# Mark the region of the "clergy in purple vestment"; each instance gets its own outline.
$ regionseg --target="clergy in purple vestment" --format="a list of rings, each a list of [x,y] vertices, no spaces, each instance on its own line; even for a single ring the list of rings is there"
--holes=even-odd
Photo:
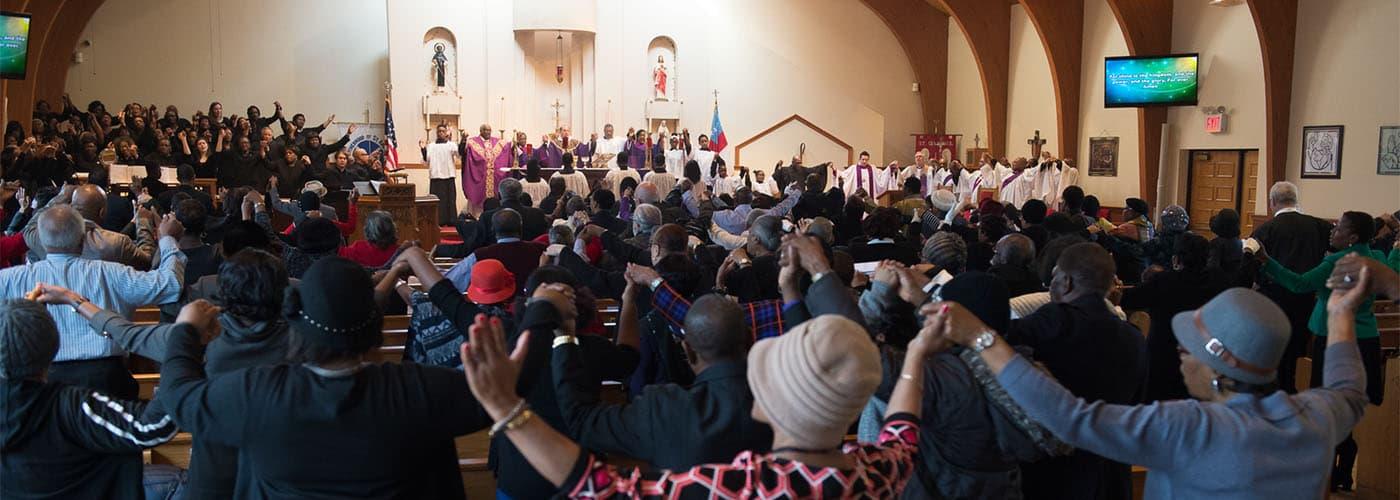
[[[557,142],[547,136],[542,138],[541,145],[535,151],[534,157],[540,164],[542,168],[559,168],[562,164],[562,157],[563,151]]]
[[[574,148],[572,152],[574,156],[583,167],[591,167],[594,155],[597,149],[597,138],[596,134],[592,134],[589,141],[584,143],[580,143]]]
[[[495,196],[496,186],[509,175],[511,166],[511,156],[507,151],[509,144],[497,138],[489,137],[490,129],[488,125],[482,125],[480,135],[466,140],[462,146],[462,183],[463,191],[473,211],[480,212],[487,196]]]
[[[648,151],[647,145],[646,130],[638,130],[634,138],[628,141],[625,148],[629,152],[628,163],[628,167],[640,171],[647,170],[645,165]]]

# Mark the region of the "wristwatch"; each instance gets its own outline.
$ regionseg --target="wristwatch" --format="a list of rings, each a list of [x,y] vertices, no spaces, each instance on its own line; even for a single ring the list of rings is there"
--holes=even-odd
[[[994,345],[996,338],[995,332],[989,331],[984,331],[975,338],[970,346],[969,346],[974,352],[979,353]]]

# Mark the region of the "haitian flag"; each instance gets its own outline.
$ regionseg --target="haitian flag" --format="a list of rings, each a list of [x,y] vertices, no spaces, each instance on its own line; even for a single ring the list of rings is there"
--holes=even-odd
[[[718,107],[716,103],[712,120],[709,148],[716,153],[722,152],[727,144],[727,141],[723,130],[718,112]]]

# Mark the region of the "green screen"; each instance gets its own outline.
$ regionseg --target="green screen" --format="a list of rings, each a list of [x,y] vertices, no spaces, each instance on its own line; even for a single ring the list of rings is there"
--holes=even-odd
[[[24,79],[26,71],[28,42],[30,23],[30,16],[6,13],[0,13],[0,77],[14,79]]]

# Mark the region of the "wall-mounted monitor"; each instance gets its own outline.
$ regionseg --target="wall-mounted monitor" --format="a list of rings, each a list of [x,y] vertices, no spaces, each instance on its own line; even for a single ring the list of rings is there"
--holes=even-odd
[[[1126,56],[1105,58],[1104,87],[1104,104],[1106,108],[1160,106],[1185,106],[1196,105],[1198,101],[1198,53],[1157,56]]]
[[[31,19],[29,14],[0,11],[0,78],[9,79],[24,79],[26,75],[27,60]]]

